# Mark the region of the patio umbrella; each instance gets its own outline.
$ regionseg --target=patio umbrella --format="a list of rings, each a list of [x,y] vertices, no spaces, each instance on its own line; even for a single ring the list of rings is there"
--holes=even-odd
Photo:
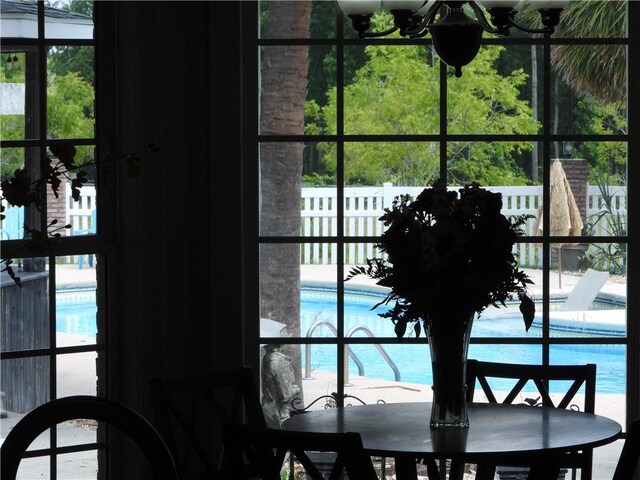
[[[581,235],[583,224],[579,209],[562,165],[560,160],[555,160],[551,166],[550,173],[550,201],[549,212],[550,216],[549,231],[549,235],[554,236],[576,236]],[[558,262],[559,280],[559,286],[561,289],[561,282],[562,264],[561,249],[563,245],[573,244],[569,242],[567,243],[554,243],[549,246],[556,249]],[[536,232],[538,235],[542,235],[543,229],[543,221],[542,204],[538,209]]]
[[[286,330],[282,331],[286,328],[286,324],[279,322],[266,318],[260,318],[260,337],[275,337],[286,336]],[[261,346],[265,346],[265,344],[261,344]]]

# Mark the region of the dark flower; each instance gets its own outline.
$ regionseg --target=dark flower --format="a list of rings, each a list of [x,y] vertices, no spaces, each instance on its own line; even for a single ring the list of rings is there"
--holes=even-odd
[[[415,200],[408,195],[400,195],[380,219],[386,228],[376,246],[385,257],[368,259],[367,266],[352,267],[346,280],[362,274],[377,280],[377,284],[391,289],[383,301],[374,306],[394,304],[388,311],[379,315],[394,321],[397,336],[403,336],[408,323],[430,320],[438,322],[453,318],[466,318],[474,312],[480,313],[489,305],[504,306],[506,301],[518,296],[526,330],[530,327],[535,311],[534,303],[527,295],[527,285],[532,283],[528,276],[519,268],[513,249],[518,237],[524,234],[522,226],[529,216],[524,215],[510,219],[501,214],[502,194],[488,191],[473,183],[457,191],[448,191],[444,182],[435,182],[433,187],[424,189]],[[419,322],[414,331],[420,332]]]

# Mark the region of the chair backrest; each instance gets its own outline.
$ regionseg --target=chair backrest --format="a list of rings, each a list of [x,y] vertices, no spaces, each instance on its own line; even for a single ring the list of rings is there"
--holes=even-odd
[[[559,310],[564,311],[577,311],[588,310],[602,288],[609,278],[609,273],[606,271],[599,271],[589,268],[580,278],[572,290],[567,297],[566,301],[559,306]]]
[[[154,420],[172,452],[180,475],[182,479],[206,477],[217,478],[224,470],[221,423],[227,421],[246,423],[262,428],[266,428],[258,391],[252,371],[249,367],[244,366],[235,369],[188,377],[151,380],[152,400],[154,408]]]
[[[523,398],[521,403],[539,404],[557,408],[573,408],[577,406],[580,410],[590,413],[595,413],[596,364],[572,365],[544,365],[516,364],[480,361],[470,358],[467,363],[467,401],[478,401],[475,397],[476,383],[479,383],[488,401],[494,403],[499,403],[496,393],[499,390],[507,393],[500,403],[513,403],[520,398],[524,388],[528,385],[536,387],[538,398],[527,401]],[[565,391],[555,402],[551,397],[548,387],[550,381]],[[576,395],[584,385],[584,399],[582,407],[573,403],[576,399]],[[504,380],[497,389],[491,380],[499,379]]]
[[[283,468],[283,462],[287,452],[303,467],[309,479],[316,480],[338,480],[345,472],[352,480],[377,480],[377,476],[370,457],[364,451],[360,434],[355,432],[333,433],[300,432],[254,427],[236,423],[226,422],[222,425],[225,447],[229,453],[227,459],[230,463],[230,471],[234,480],[247,480],[253,478],[259,478],[263,480],[280,480],[280,473]],[[333,463],[329,477],[324,476],[307,452],[325,452],[333,455],[322,457],[323,465],[330,458]]]
[[[142,416],[134,410],[119,403],[100,397],[79,395],[57,399],[36,407],[19,420],[7,435],[0,448],[0,477],[4,480],[14,480],[21,460],[29,445],[42,433],[49,428],[66,421],[81,419],[90,419],[112,425],[132,439],[140,449],[146,458],[156,479],[171,480],[178,480],[176,467],[169,449],[156,429]]]
[[[640,457],[640,419],[635,419],[629,426],[624,444],[614,473],[613,480],[632,480],[634,477]]]
[[[482,391],[490,403],[525,403],[535,406],[539,405],[564,409],[568,408],[581,410],[591,414],[595,412],[596,364],[566,365],[545,365],[515,364],[479,361],[470,358],[467,362],[467,401],[477,401],[476,383],[480,384]],[[591,480],[593,449],[586,449],[568,456],[562,467],[581,468],[581,480]],[[526,385],[535,386],[537,391],[531,394],[534,398],[521,398]],[[550,384],[563,391],[559,394],[550,394]],[[584,387],[582,406],[580,406],[577,394]],[[500,401],[496,395],[499,390],[504,397]]]

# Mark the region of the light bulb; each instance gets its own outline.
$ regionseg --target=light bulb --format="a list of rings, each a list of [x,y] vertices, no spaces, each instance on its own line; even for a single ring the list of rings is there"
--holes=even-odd
[[[570,0],[530,0],[530,3],[534,8],[539,10],[544,9],[564,9],[568,4]]]
[[[431,7],[434,5],[437,0],[427,0],[424,4],[417,12],[421,15],[426,15]]]
[[[424,4],[424,0],[383,0],[383,8],[390,10],[401,10],[416,11],[420,9]]]
[[[509,8],[514,9],[520,2],[520,0],[478,0],[477,3],[478,3],[487,9],[496,8]]]
[[[374,13],[380,6],[381,0],[338,0],[338,4],[340,8],[346,16],[353,15],[370,15]]]

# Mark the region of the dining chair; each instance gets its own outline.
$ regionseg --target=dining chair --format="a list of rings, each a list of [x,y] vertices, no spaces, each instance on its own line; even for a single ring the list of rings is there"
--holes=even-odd
[[[299,463],[310,480],[335,480],[346,478],[353,480],[377,480],[377,475],[370,457],[364,452],[361,436],[356,432],[330,433],[302,432],[255,427],[244,424],[224,422],[222,428],[225,447],[230,454],[225,458],[229,463],[229,470],[234,480],[247,480],[257,478],[264,480],[280,480],[287,454],[294,457],[294,461]],[[333,464],[330,469],[329,476],[325,475],[307,453],[307,451],[331,453],[322,459],[323,468],[327,468],[325,463],[329,457]]]
[[[0,477],[4,480],[15,480],[21,460],[31,443],[47,429],[63,422],[81,419],[91,419],[113,426],[132,439],[146,458],[155,478],[159,480],[177,480],[178,476],[175,464],[169,449],[158,432],[147,419],[134,410],[120,403],[101,397],[79,395],[56,399],[39,406],[29,412],[9,431],[0,448]]]
[[[508,404],[521,403],[530,405],[579,410],[589,413],[595,413],[596,364],[568,365],[543,365],[517,364],[481,361],[471,358],[467,362],[467,401],[481,401],[475,385],[480,385],[487,402]],[[575,480],[577,469],[581,469],[581,480],[591,480],[592,472],[593,452],[591,448],[580,451],[567,453],[561,460],[561,469],[572,469],[572,478]],[[506,476],[528,471],[528,466],[524,462],[498,466],[487,463],[477,464],[476,479],[493,479],[495,474]],[[452,463],[450,475],[452,479],[462,479],[464,464],[456,461]],[[550,394],[550,384],[560,389],[564,393]],[[524,391],[525,386],[535,386],[534,392]],[[584,393],[581,397],[577,396],[582,388]]]
[[[612,480],[633,480],[635,475],[638,463],[640,459],[640,419],[636,419],[630,423],[619,459]]]
[[[194,376],[163,379],[157,378],[151,379],[151,395],[154,412],[154,420],[159,430],[167,442],[176,462],[177,468],[182,480],[193,480],[205,478],[217,478],[225,475],[224,449],[222,440],[221,423],[225,421],[241,422],[260,428],[267,428],[261,405],[257,386],[251,367],[243,366],[238,368]]]

